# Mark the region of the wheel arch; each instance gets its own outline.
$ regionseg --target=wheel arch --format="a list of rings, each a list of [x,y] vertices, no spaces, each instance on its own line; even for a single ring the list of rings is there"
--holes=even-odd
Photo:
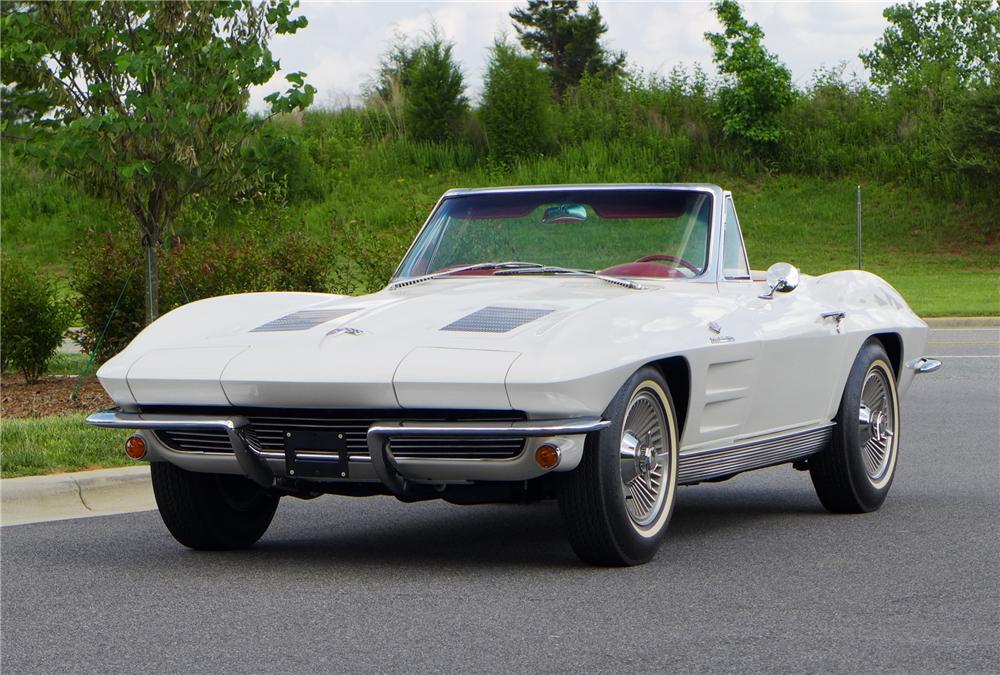
[[[902,355],[903,347],[901,335],[891,332],[873,334],[871,337],[878,340],[885,350],[889,358],[897,383],[900,377],[902,365]]]
[[[658,370],[664,378],[670,390],[670,394],[674,404],[676,417],[679,425],[678,434],[679,439],[683,434],[686,424],[690,398],[691,384],[690,366],[686,358],[682,356],[673,356],[654,361],[648,364]]]

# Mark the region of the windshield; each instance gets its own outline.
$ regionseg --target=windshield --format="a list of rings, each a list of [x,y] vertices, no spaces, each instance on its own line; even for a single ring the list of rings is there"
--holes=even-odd
[[[595,270],[607,275],[644,277],[689,278],[702,274],[707,263],[707,247],[713,195],[702,191],[637,188],[607,190],[581,189],[469,194],[445,198],[405,258],[395,279],[403,279],[446,271],[451,268],[486,262],[521,261],[574,269]],[[460,273],[491,274],[496,271],[479,269]]]

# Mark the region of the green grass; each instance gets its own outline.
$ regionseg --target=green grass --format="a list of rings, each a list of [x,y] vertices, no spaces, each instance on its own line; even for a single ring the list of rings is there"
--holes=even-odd
[[[864,267],[895,284],[918,313],[929,315],[1000,314],[997,285],[1000,263],[997,214],[992,207],[933,195],[924,189],[851,177],[831,178],[791,175],[760,176],[748,179],[715,172],[678,170],[676,162],[667,167],[650,148],[622,141],[586,142],[564,148],[560,154],[505,168],[492,167],[462,147],[438,146],[402,141],[373,142],[358,138],[333,139],[328,149],[320,135],[309,139],[320,174],[321,199],[288,204],[281,218],[267,219],[265,226],[278,231],[299,231],[318,241],[336,240],[342,227],[353,222],[370,230],[395,232],[403,240],[414,234],[441,193],[449,188],[507,184],[590,182],[711,181],[733,190],[753,268],[764,269],[774,262],[789,261],[811,275],[856,267],[855,188],[863,183]],[[4,153],[0,220],[5,251],[57,276],[65,288],[73,262],[73,249],[89,228],[98,232],[117,227],[133,227],[127,220],[70,186]],[[187,238],[230,235],[247,226],[247,218],[226,207],[179,218],[175,232]],[[60,372],[74,373],[73,363]]]
[[[111,430],[94,428],[86,424],[83,415],[69,415],[30,419],[0,419],[0,477],[4,478],[122,466],[135,463],[124,454],[123,443],[129,432],[125,430]]]
[[[85,354],[75,354],[57,353],[49,362],[47,368],[47,374],[54,375],[79,375],[87,367],[89,360],[89,356]],[[93,374],[100,364],[95,362],[88,370],[88,374]]]

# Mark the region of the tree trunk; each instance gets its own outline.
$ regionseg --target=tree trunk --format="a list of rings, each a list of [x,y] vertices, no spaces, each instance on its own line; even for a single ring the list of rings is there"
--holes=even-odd
[[[151,323],[159,316],[159,310],[158,237],[152,236],[147,232],[143,237],[143,243],[146,255],[146,290],[145,297],[146,325]]]

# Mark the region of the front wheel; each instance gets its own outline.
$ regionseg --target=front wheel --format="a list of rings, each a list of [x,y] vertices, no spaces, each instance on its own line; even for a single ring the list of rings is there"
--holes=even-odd
[[[808,459],[809,472],[820,501],[827,510],[837,513],[862,513],[877,510],[886,498],[894,476],[898,456],[900,423],[898,393],[891,363],[881,343],[871,338],[862,347],[852,367],[842,398],[831,443],[827,449]]]
[[[178,542],[190,548],[202,550],[229,550],[249,547],[262,536],[270,524],[278,504],[279,497],[267,493],[247,478],[240,476],[189,472],[166,462],[152,462],[151,477],[154,494],[161,517],[170,532]]]
[[[645,563],[654,556],[663,538],[673,510],[677,479],[678,427],[669,388],[659,371],[651,367],[644,367],[635,373],[618,392],[605,413],[612,426],[588,438],[580,466],[562,477],[558,490],[558,501],[572,547],[581,559],[592,564],[621,566]]]

